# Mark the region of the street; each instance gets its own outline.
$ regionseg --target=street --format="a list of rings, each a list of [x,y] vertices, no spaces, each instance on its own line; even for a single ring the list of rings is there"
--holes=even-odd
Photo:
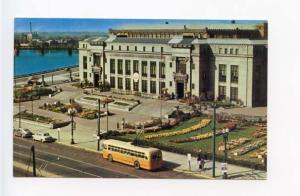
[[[30,139],[26,139],[14,137],[13,153],[14,167],[14,176],[17,177],[32,176],[32,163],[31,159],[32,157],[30,149],[34,143],[36,154],[36,162],[37,176],[42,177],[65,177],[88,178],[155,178],[190,179],[197,177],[169,170],[163,167],[161,170],[152,172],[144,170],[137,170],[132,167],[115,162],[111,163],[101,157],[100,153],[83,150],[55,143],[46,143],[34,142]]]

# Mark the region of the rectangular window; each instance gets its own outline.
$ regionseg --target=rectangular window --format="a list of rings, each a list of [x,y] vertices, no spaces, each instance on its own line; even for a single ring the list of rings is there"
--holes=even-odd
[[[166,86],[165,82],[160,82],[160,92],[161,94],[165,92],[162,91],[166,88]]]
[[[83,69],[87,69],[87,56],[83,56]]]
[[[139,73],[139,61],[137,60],[133,60],[133,73]]]
[[[135,51],[137,51],[137,46],[135,46]]]
[[[123,79],[119,77],[118,80],[118,89],[123,89]]]
[[[91,57],[89,57],[89,62],[91,62]]]
[[[170,87],[172,87],[172,81],[170,81],[169,84]]]
[[[192,83],[192,89],[195,89],[195,85],[196,84]]]
[[[135,82],[133,82],[133,90],[135,91],[139,91],[139,81]]]
[[[161,48],[161,53],[163,53],[164,52],[164,48],[162,46]]]
[[[129,46],[127,46],[127,51],[129,51]]]
[[[87,72],[83,72],[83,76],[84,80],[87,80]]]
[[[234,83],[238,83],[238,65],[231,65],[231,82]]]
[[[110,86],[111,88],[115,88],[115,77],[110,77]]]
[[[155,50],[154,46],[153,48],[152,46],[152,52],[156,51]]]
[[[131,67],[130,62],[130,60],[125,60],[125,73],[126,75],[130,75],[131,74],[131,70],[130,65]]]
[[[233,48],[230,48],[230,54],[233,54]]]
[[[230,90],[230,100],[233,101],[237,101],[238,99],[238,88],[236,87],[231,87]]]
[[[156,62],[155,61],[151,61],[150,64],[150,77],[156,77]]]
[[[142,80],[142,92],[147,92],[147,80]]]
[[[156,92],[156,82],[154,81],[150,81],[150,93],[155,94]]]
[[[146,51],[146,47],[144,45],[143,47],[143,51],[145,52]]]
[[[114,46],[112,44],[111,46],[111,50],[114,50]]]
[[[172,68],[172,62],[169,63],[170,68]]]
[[[191,67],[193,71],[195,68],[195,64],[192,64]]]
[[[131,88],[131,80],[130,82],[131,79],[130,78],[126,78],[125,81],[125,88],[126,90],[130,90]]]
[[[160,62],[160,78],[165,78],[165,63],[164,62]]]
[[[115,59],[110,59],[110,73],[115,74]]]
[[[118,59],[118,74],[123,74],[123,60],[122,59]]]
[[[222,54],[222,48],[219,48],[219,54]]]
[[[239,53],[239,49],[235,49],[235,54],[238,55]]]
[[[142,75],[143,77],[147,77],[147,61],[142,61]]]
[[[226,47],[225,50],[225,54],[227,54],[228,49]]]
[[[219,86],[219,98],[220,100],[224,100],[226,97],[226,86]]]
[[[224,64],[220,64],[219,67],[219,82],[226,82],[226,65]]]
[[[121,52],[121,45],[119,45],[119,49]]]

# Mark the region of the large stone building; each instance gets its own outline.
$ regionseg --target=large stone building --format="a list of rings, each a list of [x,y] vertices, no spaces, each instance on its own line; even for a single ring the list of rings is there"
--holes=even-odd
[[[158,97],[162,92],[172,94],[178,99],[194,95],[198,97],[237,102],[250,107],[267,105],[267,23],[260,24],[230,24],[198,26],[189,25],[175,26],[169,24],[148,27],[134,26],[121,29],[110,29],[108,38],[90,38],[79,43],[79,54],[80,77],[81,81],[87,81],[93,83],[95,87],[104,84],[109,85],[113,91],[130,94],[137,94],[144,96]],[[135,83],[133,77],[134,73],[138,73],[138,79]]]

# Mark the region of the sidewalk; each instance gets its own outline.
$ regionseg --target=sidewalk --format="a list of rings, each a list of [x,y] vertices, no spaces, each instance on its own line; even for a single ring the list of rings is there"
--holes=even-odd
[[[191,165],[190,171],[187,156],[179,154],[163,151],[163,158],[165,162],[164,166],[175,171],[180,172],[187,174],[196,176],[201,178],[212,179],[212,161],[207,160],[205,164],[205,171],[199,171],[197,161],[195,157],[191,157],[190,167]],[[97,148],[96,129],[91,129],[91,127],[86,126],[78,124],[78,125],[74,131],[74,139],[76,144],[70,146],[82,148],[88,150],[95,151]],[[54,129],[50,129],[39,123],[30,122],[22,120],[22,127],[27,128],[31,130],[35,133],[39,131],[44,132],[48,132],[52,136],[57,139],[59,138],[58,142],[66,145],[70,145],[71,131],[70,125],[65,127],[61,128],[60,132]],[[265,171],[255,170],[249,168],[228,164],[228,178],[233,179],[242,179],[249,180],[262,179],[266,179],[267,175]],[[217,179],[222,179],[221,166],[221,162],[216,162],[216,166],[215,173]],[[14,122],[14,127],[18,127],[18,121],[17,118]]]

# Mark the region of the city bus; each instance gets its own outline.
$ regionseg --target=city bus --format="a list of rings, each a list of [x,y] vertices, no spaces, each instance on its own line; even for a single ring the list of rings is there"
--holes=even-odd
[[[104,158],[110,161],[114,161],[126,164],[133,166],[137,169],[155,170],[160,168],[162,165],[162,154],[161,150],[155,148],[140,146],[133,145],[132,142],[125,142],[117,140],[110,139],[103,141],[103,158]]]

